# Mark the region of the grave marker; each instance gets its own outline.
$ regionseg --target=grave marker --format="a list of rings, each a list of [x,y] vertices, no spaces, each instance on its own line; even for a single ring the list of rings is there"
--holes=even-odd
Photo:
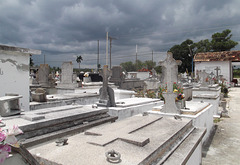
[[[177,94],[175,93],[173,93],[173,83],[176,82],[177,82],[178,65],[182,64],[181,63],[181,61],[176,61],[173,57],[172,53],[170,52],[168,52],[167,57],[163,62],[160,62],[160,64],[163,68],[165,77],[163,78],[166,80],[167,86],[167,92],[163,93],[163,95],[165,99],[165,103],[162,111],[166,113],[175,113],[179,114],[180,112],[180,111],[176,106],[175,99],[177,96]]]
[[[108,86],[108,79],[111,75],[112,74],[110,70],[108,69],[108,65],[104,65],[103,68],[102,72],[100,72],[101,77],[102,75],[103,81],[103,85],[100,89],[99,91],[100,95],[100,98],[99,103],[96,103],[100,106],[110,107],[114,107],[116,106],[115,102],[114,93],[113,89]]]

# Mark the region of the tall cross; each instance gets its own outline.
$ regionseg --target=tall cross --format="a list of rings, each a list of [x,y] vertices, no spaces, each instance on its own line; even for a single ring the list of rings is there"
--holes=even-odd
[[[167,78],[165,79],[167,84],[167,93],[163,93],[164,99],[165,99],[165,103],[163,107],[162,111],[166,113],[172,113],[179,114],[180,112],[178,108],[176,106],[175,99],[177,96],[177,94],[175,93],[173,93],[173,84],[177,79],[178,69],[178,65],[182,64],[181,63],[181,61],[176,61],[173,57],[172,53],[170,52],[168,52],[167,57],[163,62],[160,62],[160,64],[164,69],[164,74]]]
[[[167,58],[162,62],[158,63],[163,67],[164,67],[166,79],[165,78],[167,85],[167,92],[169,93],[173,93],[173,84],[176,79],[177,81],[178,67],[179,64],[180,66],[182,62],[181,61],[177,61],[173,58],[173,54],[170,52],[167,53]]]

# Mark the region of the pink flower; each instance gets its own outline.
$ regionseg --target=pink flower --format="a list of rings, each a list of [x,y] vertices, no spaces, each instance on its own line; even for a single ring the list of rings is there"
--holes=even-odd
[[[7,144],[3,144],[5,145],[0,145],[0,152],[6,152],[4,151],[8,152],[11,152],[11,147]]]
[[[0,132],[0,141],[1,143],[4,139],[5,141],[6,136],[5,131],[4,133],[1,129]]]
[[[21,129],[18,128],[18,126],[14,125],[12,129],[9,129],[7,135],[11,135],[9,136],[13,135],[16,136],[14,135],[22,134],[23,133]]]
[[[9,153],[7,152],[1,152],[0,155],[0,164],[4,162],[5,160],[9,155]]]

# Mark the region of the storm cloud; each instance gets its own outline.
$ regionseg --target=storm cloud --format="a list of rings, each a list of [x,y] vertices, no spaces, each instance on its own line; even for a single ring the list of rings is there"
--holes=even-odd
[[[213,33],[222,31],[228,28],[232,31],[233,36],[232,39],[239,42],[240,38],[240,0],[197,0],[130,0],[32,0],[0,0],[0,44],[36,49],[42,50],[42,55],[33,56],[34,63],[38,65],[42,63],[45,55],[46,62],[52,66],[61,66],[63,61],[72,61],[77,68],[76,56],[82,55],[83,59],[81,67],[96,68],[97,56],[97,41],[100,40],[100,61],[101,65],[105,65],[106,32],[109,32],[109,36],[116,38],[112,42],[112,65],[118,65],[122,62],[129,61],[134,61],[136,53],[136,45],[138,45],[138,59],[143,61],[151,59],[152,51],[154,52],[154,61],[158,62],[165,56],[165,52],[170,49],[173,45],[178,44],[187,39],[190,39],[196,42],[202,39],[209,39]],[[239,44],[235,49],[239,50]]]

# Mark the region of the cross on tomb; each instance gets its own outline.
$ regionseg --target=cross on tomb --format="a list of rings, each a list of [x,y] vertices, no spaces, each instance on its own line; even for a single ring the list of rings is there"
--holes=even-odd
[[[181,61],[176,61],[173,57],[172,53],[170,52],[167,53],[167,58],[162,62],[160,62],[160,65],[165,69],[163,69],[165,73],[164,74],[166,77],[167,88],[167,92],[162,94],[164,95],[165,103],[162,111],[166,113],[177,113],[179,114],[180,112],[176,106],[175,99],[177,96],[177,94],[175,93],[173,93],[173,86],[174,80],[177,80],[178,69],[178,65],[181,65]]]
[[[111,71],[108,69],[108,65],[104,65],[103,67],[103,71],[101,72],[100,73],[101,77],[102,75],[103,81],[102,91],[100,95],[100,100],[108,100],[108,94],[107,90],[108,84],[108,79],[111,75]]]
[[[178,68],[177,69],[178,65],[181,65],[181,61],[176,61],[173,57],[172,53],[170,52],[167,53],[167,58],[163,61],[158,63],[164,68],[164,69],[166,73],[165,72],[167,87],[167,91],[168,93],[172,93],[173,91],[173,83],[177,81],[174,80],[177,80],[177,76],[178,70],[177,72]]]
[[[217,67],[213,70],[216,70],[217,81],[219,78],[219,73],[220,69],[221,68]]]
[[[134,117],[130,119],[131,123],[123,127],[122,123],[117,122],[110,125],[105,125],[102,129],[102,127],[97,128],[93,128],[85,132],[85,135],[92,135],[97,137],[93,140],[87,142],[90,144],[101,146],[105,146],[117,140],[125,141],[125,142],[133,144],[137,146],[142,147],[151,141],[149,139],[148,137],[137,136],[133,133],[136,132],[141,129],[162,119],[162,117],[152,115],[150,116],[143,117],[140,121],[138,117]],[[126,121],[128,122],[129,121],[125,120]]]

